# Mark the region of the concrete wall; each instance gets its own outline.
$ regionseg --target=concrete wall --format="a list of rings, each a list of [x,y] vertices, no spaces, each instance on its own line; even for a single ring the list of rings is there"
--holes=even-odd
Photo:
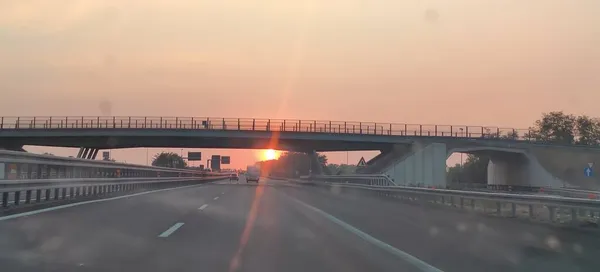
[[[410,185],[408,184],[418,185],[444,187],[446,186],[446,169],[447,149],[445,144],[441,143],[434,143],[428,144],[416,143],[412,147],[413,151],[410,155],[399,161],[391,165],[382,172],[392,178],[397,185]]]
[[[536,158],[527,151],[515,150],[515,152],[492,152],[490,156],[490,161],[488,165],[487,174],[488,184],[513,185],[551,187],[563,187],[563,181],[554,176],[540,165]]]
[[[596,148],[578,148],[574,147],[570,148],[564,147],[542,146],[532,146],[530,149],[531,156],[537,160],[542,168],[553,176],[563,181],[565,186],[593,190],[600,190],[600,151]],[[584,170],[588,163],[594,163],[594,172],[592,177],[585,177]]]

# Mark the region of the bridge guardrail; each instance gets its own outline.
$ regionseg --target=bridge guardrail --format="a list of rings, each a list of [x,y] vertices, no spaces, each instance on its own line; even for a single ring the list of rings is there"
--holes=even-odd
[[[398,186],[380,186],[307,181],[303,180],[303,184],[309,182],[314,185],[339,188],[335,191],[351,190],[361,193],[369,193],[374,195],[406,200],[423,204],[438,204],[475,212],[482,212],[487,214],[514,218],[521,217],[555,223],[566,223],[575,224],[580,223],[587,224],[591,223],[597,226],[600,216],[600,200],[594,199],[561,197],[550,195],[530,195],[484,192],[426,188]]]
[[[197,129],[220,130],[260,131],[333,133],[344,134],[387,135],[410,136],[429,136],[475,138],[500,138],[514,140],[525,140],[530,141],[535,140],[527,136],[531,134],[529,129],[502,128],[495,126],[440,125],[422,124],[410,124],[375,122],[338,121],[285,119],[218,118],[210,117],[129,117],[65,116],[45,117],[0,117],[0,130],[13,129],[91,129],[96,128],[111,129]]]

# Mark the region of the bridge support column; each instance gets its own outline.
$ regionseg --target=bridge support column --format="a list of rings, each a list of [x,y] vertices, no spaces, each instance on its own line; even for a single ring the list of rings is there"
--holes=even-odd
[[[87,158],[89,150],[88,148],[81,147],[78,154],[77,158]]]
[[[100,149],[92,149],[90,153],[90,155],[88,159],[95,160],[96,157],[99,150]]]
[[[398,185],[401,185],[446,187],[446,168],[447,148],[445,143],[425,143],[415,142],[410,148],[410,152],[406,153],[394,163],[384,169],[380,173],[387,175]]]
[[[100,149],[94,148],[81,147],[78,152],[77,157],[77,158],[88,159],[94,160],[96,157],[99,150]]]

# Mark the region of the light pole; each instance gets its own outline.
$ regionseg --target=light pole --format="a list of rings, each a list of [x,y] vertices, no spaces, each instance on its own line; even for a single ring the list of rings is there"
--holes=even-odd
[[[348,158],[349,154],[348,156],[349,153],[347,149],[346,156],[347,154],[346,159],[346,165],[349,165],[349,161]]]

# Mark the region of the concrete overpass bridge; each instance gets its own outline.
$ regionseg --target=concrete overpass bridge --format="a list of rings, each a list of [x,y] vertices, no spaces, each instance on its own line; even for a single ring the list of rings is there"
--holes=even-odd
[[[506,184],[561,187],[568,186],[597,189],[600,181],[597,177],[585,177],[583,170],[590,163],[600,162],[600,149],[591,147],[569,146],[541,143],[525,137],[527,130],[489,126],[423,125],[369,122],[230,118],[178,117],[0,117],[0,148],[20,151],[24,145],[34,145],[82,148],[79,157],[94,158],[99,149],[109,149],[143,147],[229,148],[252,149],[273,149],[306,152],[378,150],[382,153],[369,161],[364,173],[383,173],[389,175],[399,184],[418,184],[442,186],[446,184],[446,160],[453,152],[462,152],[489,155],[491,159],[488,169],[488,182],[492,184]]]

